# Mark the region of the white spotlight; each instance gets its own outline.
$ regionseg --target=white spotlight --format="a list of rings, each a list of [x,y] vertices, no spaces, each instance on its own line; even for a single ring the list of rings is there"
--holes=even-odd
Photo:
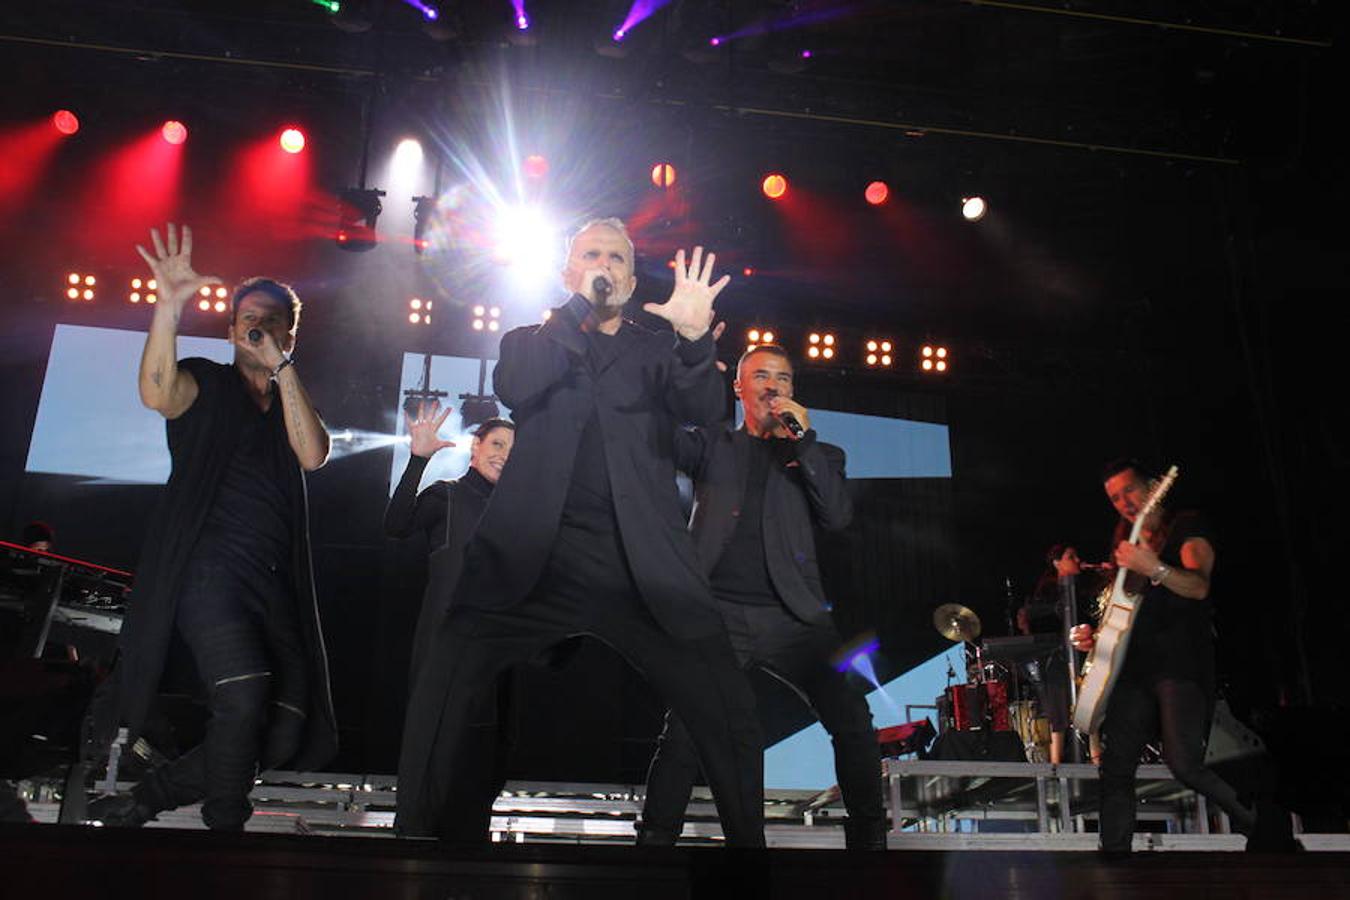
[[[987,205],[985,199],[979,196],[973,196],[962,199],[962,214],[966,220],[974,222],[983,218],[987,211]]]
[[[542,211],[534,206],[509,207],[499,211],[494,232],[494,258],[500,263],[510,266],[516,280],[525,284],[535,285],[556,278],[559,265],[556,232]]]

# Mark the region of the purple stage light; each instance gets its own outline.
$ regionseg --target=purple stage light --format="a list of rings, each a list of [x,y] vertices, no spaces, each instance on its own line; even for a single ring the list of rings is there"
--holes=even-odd
[[[709,40],[709,44],[714,47],[719,47],[722,42],[720,37],[714,37]]]
[[[813,55],[812,51],[808,49],[803,49],[800,53],[800,57],[803,59],[811,59]]]
[[[529,21],[527,16],[522,13],[517,16],[516,21],[517,28],[520,30],[527,30],[529,26]]]
[[[434,21],[439,18],[439,13],[436,8],[418,0],[403,0],[405,4],[417,10],[423,17],[429,21]]]
[[[671,0],[633,0],[629,10],[624,19],[612,36],[616,42],[623,40],[634,27],[648,18],[661,8],[668,4]]]

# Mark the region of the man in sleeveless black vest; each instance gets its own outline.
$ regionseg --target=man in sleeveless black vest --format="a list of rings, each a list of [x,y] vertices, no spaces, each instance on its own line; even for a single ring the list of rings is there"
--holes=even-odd
[[[335,754],[337,737],[311,567],[304,472],[318,469],[328,458],[329,438],[291,361],[300,306],[290,287],[268,279],[249,279],[236,288],[228,334],[236,352],[232,366],[198,358],[176,359],[176,334],[183,311],[201,289],[222,279],[198,275],[192,267],[192,230],[168,225],[165,240],[152,230],[153,253],[137,246],[156,279],[159,294],[141,363],[139,382],[141,401],[164,416],[173,468],[164,495],[150,526],[120,644],[116,696],[117,717],[129,727],[133,740],[144,724],[162,676],[170,642],[177,637],[187,647],[206,694],[211,715],[203,744],[151,772],[129,796],[105,797],[91,805],[91,818],[115,825],[139,825],[163,810],[202,800],[202,820],[212,829],[241,830],[252,811],[248,798],[258,767],[316,768]]]
[[[436,641],[439,652],[420,669],[412,696],[399,767],[397,830],[404,835],[438,835],[445,795],[457,769],[458,745],[475,697],[504,669],[580,633],[608,642],[645,676],[687,723],[713,788],[729,844],[762,847],[762,760],[750,689],[740,673],[681,515],[675,479],[674,432],[683,423],[713,424],[724,417],[725,399],[710,331],[713,301],[729,279],[711,281],[714,258],[696,247],[688,263],[682,250],[675,259],[675,288],[668,302],[644,307],[669,322],[675,332],[653,332],[622,318],[622,308],[636,287],[634,248],[621,221],[590,221],[571,239],[563,282],[573,296],[541,325],[514,329],[502,338],[494,391],[512,410],[518,431],[511,458],[469,545],[455,596]]]
[[[807,410],[793,399],[793,368],[786,351],[774,344],[748,349],[737,366],[734,390],[745,412],[743,428],[690,428],[677,440],[677,464],[694,478],[695,498],[690,530],[741,666],[761,668],[790,687],[815,711],[833,741],[836,775],[849,816],[845,823],[846,846],[855,849],[885,849],[886,820],[880,776],[880,753],[866,699],[831,662],[842,641],[830,614],[818,568],[814,528],[841,530],[853,519],[845,474],[845,454],[841,448],[818,440]],[[700,766],[686,727],[670,712],[650,769],[638,843],[645,845],[673,845],[682,830],[685,811]],[[798,428],[795,432],[784,424],[783,416],[792,416]]]

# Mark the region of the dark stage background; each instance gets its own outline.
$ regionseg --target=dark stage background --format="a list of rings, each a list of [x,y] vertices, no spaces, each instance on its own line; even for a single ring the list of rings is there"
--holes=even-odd
[[[527,322],[549,295],[514,295],[470,249],[416,257],[403,241],[361,255],[338,251],[320,226],[332,192],[356,184],[368,131],[373,174],[398,138],[412,133],[445,162],[443,188],[461,184],[470,155],[504,186],[523,153],[546,152],[552,165],[547,186],[529,189],[574,223],[592,213],[630,216],[642,256],[638,303],[668,291],[668,253],[697,239],[718,250],[737,277],[718,307],[731,326],[721,354],[734,360],[746,326],[772,324],[796,352],[810,328],[834,328],[854,346],[868,333],[898,341],[896,371],[801,365],[798,392],[810,406],[950,424],[954,478],[861,491],[858,523],[829,547],[843,631],[879,630],[885,678],[942,649],[929,617],[939,602],[964,602],[1000,634],[1006,614],[1005,579],[1027,591],[1047,545],[1065,538],[1100,560],[1113,523],[1097,474],[1104,460],[1127,453],[1183,467],[1175,502],[1208,510],[1221,530],[1216,590],[1222,674],[1230,703],[1286,756],[1308,765],[1332,752],[1348,699],[1338,649],[1349,625],[1336,574],[1346,540],[1347,431],[1342,410],[1345,258],[1336,237],[1345,190],[1332,133],[1344,60],[1332,50],[1343,23],[1318,5],[1237,4],[1212,24],[1251,33],[1247,38],[933,2],[894,12],[880,4],[796,33],[819,49],[810,67],[783,66],[777,31],[699,66],[681,48],[698,8],[734,18],[756,5],[672,3],[624,60],[592,52],[607,4],[536,4],[536,45],[513,45],[485,12],[462,11],[459,36],[436,43],[396,4],[385,5],[368,32],[339,31],[301,4],[52,4],[0,29],[10,90],[0,107],[0,134],[12,135],[61,106],[79,110],[85,126],[46,166],[0,196],[0,522],[9,536],[32,517],[53,523],[61,552],[131,569],[158,490],[23,473],[52,328],[59,322],[143,328],[149,317],[110,289],[95,305],[68,305],[60,291],[66,270],[97,270],[118,286],[140,270],[131,246],[165,216],[195,225],[199,267],[231,278],[269,271],[295,282],[306,303],[296,360],[330,424],[390,434],[403,352],[489,353],[467,325],[468,307],[486,298]],[[407,631],[419,589],[418,552],[381,538],[390,451],[377,450],[337,460],[311,479],[315,556],[344,743],[338,770],[388,770],[396,749],[402,673],[393,648]],[[517,777],[640,781],[659,720],[659,703],[608,649],[588,645],[562,673],[529,675],[527,738]],[[236,153],[294,120],[310,134],[307,214],[292,227],[238,213],[229,192]],[[158,208],[127,210],[103,174],[109,154],[170,116],[190,123],[177,193]],[[917,346],[929,339],[953,348],[953,372],[938,379],[915,370]],[[434,329],[407,325],[406,297],[427,290],[442,301]],[[792,178],[791,202],[775,206],[758,193],[759,178],[774,169]],[[679,192],[654,197],[647,172],[663,158],[678,167]],[[972,225],[955,215],[959,198],[977,190],[991,200],[990,216]],[[865,207],[860,190],[873,176],[890,179],[895,196],[885,208]],[[380,226],[411,228],[409,198],[390,194]],[[219,318],[188,319],[186,333],[218,335]],[[1182,4],[1206,22],[1221,14],[1207,5]],[[1277,31],[1306,43],[1260,39]]]

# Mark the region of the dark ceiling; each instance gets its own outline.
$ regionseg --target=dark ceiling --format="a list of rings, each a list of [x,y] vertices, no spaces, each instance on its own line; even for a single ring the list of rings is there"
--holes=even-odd
[[[451,133],[482,115],[468,89],[510,80],[523,129],[546,117],[625,117],[629,131],[595,125],[596,134],[636,148],[667,139],[703,194],[693,231],[761,270],[776,308],[819,309],[856,321],[995,336],[1090,331],[1178,296],[1211,292],[1228,277],[1223,247],[1250,208],[1254,181],[1279,184],[1308,170],[1315,97],[1333,70],[1333,9],[1317,2],[1017,3],[946,0],[907,2],[670,2],[635,28],[617,56],[608,36],[628,11],[628,2],[557,0],[525,3],[534,24],[523,41],[509,2],[444,3],[434,28],[401,0],[347,0],[336,17],[309,1],[107,0],[7,6],[0,39],[18,82],[35,88],[7,101],[13,114],[77,94],[94,115],[185,108],[229,128],[266,108],[309,113],[346,144],[328,159],[331,189],[355,182],[370,104],[378,104],[384,121],[419,118]],[[768,165],[782,167],[819,196],[854,197],[868,177],[890,177],[910,205],[881,228],[841,201],[821,206],[840,215],[806,240],[776,220],[751,188]],[[990,194],[997,215],[976,233],[950,215],[957,197],[974,190]],[[715,50],[706,44],[710,34],[746,33]]]

